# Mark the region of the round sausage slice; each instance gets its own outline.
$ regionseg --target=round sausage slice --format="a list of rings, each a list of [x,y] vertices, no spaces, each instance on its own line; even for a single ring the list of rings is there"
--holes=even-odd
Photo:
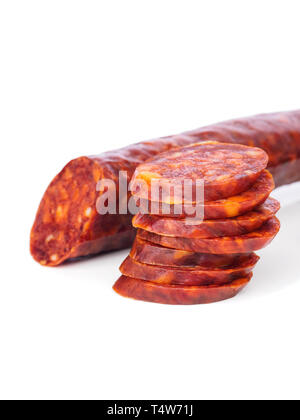
[[[134,173],[131,185],[132,193],[140,198],[172,204],[183,203],[190,204],[201,199],[196,194],[197,182],[202,180],[204,184],[204,201],[213,201],[239,194],[249,189],[255,182],[268,163],[268,156],[262,149],[235,144],[220,143],[213,141],[208,141],[187,146],[163,153],[138,166]],[[182,191],[186,181],[191,183],[191,190],[188,197]]]
[[[210,239],[188,238],[170,237],[157,235],[143,230],[138,230],[138,237],[147,241],[171,248],[203,253],[225,254],[242,253],[249,253],[263,248],[270,244],[280,229],[280,221],[274,216],[264,224],[259,230],[240,236],[214,238]]]
[[[238,195],[215,201],[206,202],[204,206],[204,219],[221,219],[237,217],[251,211],[266,201],[266,200],[274,189],[275,186],[273,178],[271,174],[268,170],[264,170],[253,186],[248,190]],[[185,205],[180,207],[178,212],[178,206],[170,205],[151,201],[137,198],[136,201],[140,212],[145,214],[149,213],[155,215],[167,217],[178,218],[193,217],[195,214],[195,205]]]
[[[136,261],[146,264],[154,265],[158,266],[194,268],[196,266],[200,266],[209,269],[216,268],[225,269],[234,265],[236,266],[244,264],[248,260],[250,256],[255,256],[255,253],[237,254],[214,254],[198,253],[182,250],[178,250],[164,247],[141,239],[137,237],[130,252],[130,256]]]
[[[139,279],[121,276],[115,284],[113,288],[118,294],[124,297],[155,303],[179,305],[208,304],[232,298],[238,294],[249,282],[253,276],[250,273],[247,277],[235,280],[232,283],[224,285],[199,286],[165,285],[158,284],[151,282],[147,282]]]
[[[258,255],[252,255],[240,265],[234,265],[226,269],[206,269],[203,267],[196,266],[192,269],[180,267],[173,267],[149,265],[138,262],[129,257],[125,259],[120,268],[121,273],[126,276],[135,278],[160,284],[177,284],[193,286],[214,285],[220,285],[232,282],[234,280],[247,276],[253,270],[259,259]]]
[[[254,210],[238,217],[225,219],[215,219],[200,221],[195,220],[194,222],[190,220],[162,217],[146,214],[138,213],[133,219],[133,226],[156,234],[173,237],[194,238],[210,238],[226,236],[239,236],[259,229],[262,225],[279,211],[280,207],[280,202],[270,197],[266,202]]]

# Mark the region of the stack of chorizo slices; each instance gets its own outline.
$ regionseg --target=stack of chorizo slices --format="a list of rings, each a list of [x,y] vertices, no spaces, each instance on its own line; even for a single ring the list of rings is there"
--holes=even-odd
[[[234,297],[248,284],[252,277],[252,271],[260,258],[253,252],[263,248],[274,239],[280,228],[280,224],[275,215],[280,207],[279,201],[269,197],[275,185],[272,176],[267,170],[268,156],[262,149],[209,141],[176,149],[171,152],[164,153],[137,167],[132,180],[132,193],[140,210],[133,220],[133,226],[138,229],[136,239],[129,255],[120,267],[121,276],[114,286],[114,290],[122,296],[145,301],[168,304],[199,304],[216,302]],[[185,185],[187,179],[190,187],[188,200],[178,186]],[[200,179],[205,191],[198,203],[197,186]],[[159,195],[153,196],[153,180],[159,183]],[[197,206],[202,206],[201,220],[195,210]],[[194,210],[195,218],[191,217]]]

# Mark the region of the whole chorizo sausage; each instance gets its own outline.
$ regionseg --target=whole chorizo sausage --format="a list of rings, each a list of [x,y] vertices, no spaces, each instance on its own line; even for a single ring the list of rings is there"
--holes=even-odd
[[[114,249],[119,249],[130,246],[136,234],[131,224],[131,215],[125,215],[121,213],[100,215],[96,208],[96,201],[100,194],[96,188],[98,181],[104,178],[118,182],[120,171],[127,171],[127,177],[129,181],[138,165],[157,154],[182,146],[209,140],[259,147],[269,154],[269,169],[274,176],[277,186],[300,180],[300,110],[291,112],[269,114],[235,120],[199,129],[182,135],[172,136],[136,144],[121,149],[96,156],[82,157],[71,161],[53,180],[42,198],[31,233],[30,245],[32,256],[40,263],[44,265],[56,266],[69,259],[98,253]]]
[[[299,129],[300,119],[300,110],[295,111],[258,115],[250,117],[237,119],[219,123],[191,131],[187,132],[188,135],[194,137],[197,141],[212,140],[228,143],[241,144],[262,148],[269,155],[269,169],[273,175],[277,187],[281,185],[288,184],[300,180],[300,133]]]

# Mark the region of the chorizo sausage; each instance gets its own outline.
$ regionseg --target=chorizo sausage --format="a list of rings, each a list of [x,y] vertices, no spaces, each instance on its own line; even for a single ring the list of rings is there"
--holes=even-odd
[[[218,254],[198,253],[182,250],[178,250],[161,246],[141,239],[137,235],[130,252],[131,258],[141,263],[159,266],[180,267],[192,268],[196,266],[200,266],[210,270],[213,267],[223,269],[244,264],[249,258],[254,256],[256,254]]]
[[[97,185],[100,180],[107,179],[115,182],[116,186],[117,210],[119,205],[119,196],[118,183],[120,170],[127,174],[127,182],[129,182],[137,165],[150,158],[153,154],[165,151],[172,147],[181,146],[188,141],[188,136],[177,136],[172,140],[159,140],[155,142],[147,142],[131,146],[115,152],[108,152],[98,156],[82,157],[74,160],[67,164],[60,173],[56,176],[47,189],[40,204],[30,236],[30,248],[32,256],[42,265],[55,266],[67,260],[83,256],[87,256],[106,251],[129,247],[133,242],[135,235],[135,231],[132,226],[132,214],[111,214],[99,215],[96,206],[97,200],[101,193],[97,191]],[[121,197],[125,200],[128,197]]]
[[[204,208],[204,220],[223,219],[237,217],[251,211],[266,201],[273,190],[275,186],[273,178],[270,172],[266,170],[264,170],[254,185],[250,189],[239,195],[215,201],[205,203]],[[182,211],[180,214],[174,205],[167,205],[157,202],[152,205],[153,203],[147,200],[141,199],[137,199],[137,205],[141,213],[145,214],[149,213],[153,215],[157,215],[174,218],[178,218],[191,217],[195,211],[195,206],[186,205],[182,206]]]
[[[193,286],[225,284],[246,276],[251,273],[260,258],[256,255],[251,254],[242,264],[232,266],[226,269],[214,268],[206,269],[200,266],[196,266],[191,269],[180,267],[167,267],[144,264],[136,261],[130,257],[127,257],[120,267],[121,273],[126,276],[135,278],[160,284],[179,284]]]
[[[215,219],[200,221],[198,224],[197,221],[193,224],[185,219],[167,218],[139,213],[133,218],[133,226],[159,235],[175,237],[192,238],[209,238],[227,236],[237,236],[257,230],[268,220],[278,212],[280,208],[280,203],[273,198],[269,198],[260,206],[254,210],[238,217],[225,219]]]
[[[122,275],[115,284],[113,288],[118,294],[124,297],[155,303],[179,305],[208,304],[232,298],[238,294],[250,281],[252,277],[251,273],[247,277],[235,280],[231,283],[224,285],[196,286],[170,285],[166,285],[158,284],[124,276]]]
[[[39,207],[31,233],[30,246],[32,255],[40,264],[56,266],[71,258],[95,254],[112,249],[119,249],[130,246],[135,234],[131,222],[131,216],[118,213],[114,215],[107,214],[101,215],[95,211],[96,200],[100,193],[96,194],[97,181],[104,178],[119,181],[119,171],[127,171],[129,181],[138,165],[157,154],[179,147],[207,140],[217,140],[224,143],[241,144],[262,148],[269,156],[269,169],[274,176],[277,186],[300,180],[300,110],[298,111],[263,115],[231,121],[206,127],[189,133],[177,136],[171,136],[159,139],[140,143],[96,156],[82,157],[70,162],[54,179],[46,191]],[[218,218],[226,217],[222,207]],[[239,215],[235,211],[232,217]],[[117,183],[117,196],[119,192]]]
[[[242,144],[261,148],[269,155],[269,168],[275,179],[276,186],[298,181],[300,176],[299,170],[300,148],[300,138],[299,125],[300,111],[285,112],[269,114],[264,114],[218,123],[211,126],[204,127],[185,133],[194,137],[196,141],[212,140],[227,143]],[[281,164],[284,168],[284,175],[282,178],[282,171]]]
[[[196,181],[201,179],[204,183],[204,201],[213,201],[239,194],[249,189],[255,182],[268,163],[268,155],[261,149],[240,145],[207,141],[183,147],[157,155],[143,164],[139,165],[133,176],[132,183],[132,193],[139,198],[152,200],[154,193],[161,192],[162,200],[158,196],[156,200],[171,204],[185,203],[192,204],[196,199]],[[184,181],[188,179],[191,183],[191,196],[189,202],[183,194]],[[159,191],[154,191],[151,187],[155,184],[160,187]]]
[[[239,236],[215,238],[210,239],[186,238],[172,237],[162,236],[142,230],[138,230],[138,237],[144,240],[175,249],[192,251],[193,252],[220,254],[248,253],[259,250],[269,245],[277,234],[280,228],[280,221],[274,216],[264,224],[259,230]]]

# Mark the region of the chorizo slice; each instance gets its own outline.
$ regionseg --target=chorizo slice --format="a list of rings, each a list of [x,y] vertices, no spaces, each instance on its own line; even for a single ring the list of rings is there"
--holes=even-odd
[[[131,258],[141,263],[159,266],[192,268],[196,266],[200,266],[207,269],[216,268],[225,269],[234,266],[242,265],[252,257],[256,254],[252,253],[240,254],[214,254],[198,253],[182,250],[178,250],[164,247],[141,239],[136,237],[130,253]]]
[[[275,187],[273,177],[268,170],[264,170],[253,186],[248,190],[238,195],[215,201],[204,203],[204,219],[207,220],[232,218],[240,216],[248,212],[250,212],[265,202]],[[153,203],[147,200],[137,198],[136,200],[140,213],[145,214],[149,213],[153,215],[162,216],[181,219],[187,217],[192,217],[195,212],[195,207],[193,206],[186,205],[182,207],[182,213],[178,212],[174,205],[168,205],[168,207],[162,203]]]
[[[238,217],[225,219],[215,219],[200,221],[198,224],[196,219],[194,223],[185,219],[167,218],[146,214],[138,213],[133,219],[133,226],[159,235],[175,237],[192,238],[210,238],[226,236],[237,236],[257,230],[268,220],[278,212],[280,208],[280,203],[273,198],[269,198],[260,206],[254,210]]]
[[[239,194],[249,189],[255,182],[268,163],[268,156],[262,149],[240,145],[233,145],[211,141],[209,141],[187,146],[163,153],[138,166],[134,173],[131,185],[132,193],[140,198],[151,200],[155,191],[151,189],[154,183],[159,186],[161,194],[156,200],[170,204],[186,203],[191,205],[196,199],[196,184],[199,179],[204,181],[204,201],[213,201]],[[186,179],[190,181],[192,186],[190,199],[184,197],[183,190]]]
[[[126,276],[135,278],[160,284],[177,284],[193,286],[214,285],[220,285],[233,282],[233,280],[245,277],[253,270],[259,259],[258,255],[252,254],[241,265],[234,265],[229,268],[225,269],[212,268],[206,269],[203,267],[196,266],[191,269],[180,267],[181,268],[175,267],[159,266],[144,264],[133,260],[130,256],[125,259],[120,268],[121,273]]]
[[[151,242],[174,249],[185,250],[194,252],[220,254],[248,253],[262,249],[271,243],[279,231],[280,227],[280,221],[274,216],[264,224],[259,230],[239,236],[225,237],[208,239],[188,238],[171,237],[163,236],[142,230],[138,230],[138,237],[147,241]]]
[[[231,283],[224,285],[196,286],[170,285],[165,285],[149,282],[134,278],[128,277],[122,275],[118,280],[113,287],[114,291],[121,296],[138,300],[156,303],[178,305],[208,304],[232,298],[236,296],[250,281],[252,277],[250,273],[247,277],[235,280]]]

